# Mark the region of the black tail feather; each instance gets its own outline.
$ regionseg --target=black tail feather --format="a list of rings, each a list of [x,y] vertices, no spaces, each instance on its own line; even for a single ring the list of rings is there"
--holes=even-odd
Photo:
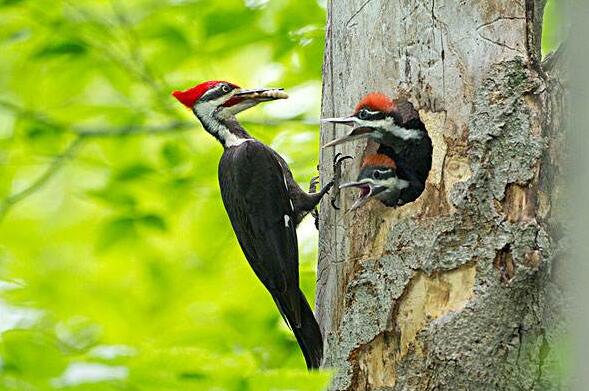
[[[281,313],[293,332],[305,359],[306,363],[308,369],[319,369],[323,356],[323,341],[321,332],[312,310],[303,293],[299,289],[300,299],[300,322],[297,326],[295,322],[294,316],[287,311],[284,311],[284,307],[276,300],[278,306]]]

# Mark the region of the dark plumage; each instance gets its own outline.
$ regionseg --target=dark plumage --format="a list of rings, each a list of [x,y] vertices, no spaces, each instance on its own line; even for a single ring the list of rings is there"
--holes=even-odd
[[[291,203],[283,169],[275,156],[275,151],[256,141],[252,141],[225,150],[219,165],[219,179],[223,201],[240,245],[249,263],[260,280],[271,294],[285,320],[292,329],[305,357],[308,367],[318,369],[322,356],[322,339],[320,330],[309,305],[299,288],[298,255],[296,227],[297,212]]]

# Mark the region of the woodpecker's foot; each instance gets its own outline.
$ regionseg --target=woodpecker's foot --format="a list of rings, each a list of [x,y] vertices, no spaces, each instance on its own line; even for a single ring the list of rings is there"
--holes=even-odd
[[[337,200],[339,197],[332,196],[330,200],[331,205],[335,210],[339,210],[341,209],[340,207],[336,205]]]
[[[353,157],[348,155],[344,156],[343,157],[341,153],[337,153],[334,157],[333,164],[333,168],[334,176],[332,181],[333,183],[333,187],[336,189],[331,197],[330,203],[334,209],[339,210],[339,206],[337,206],[339,199],[339,188],[342,172],[342,165],[344,161],[349,159],[353,159]]]
[[[319,209],[315,208],[310,213],[311,215],[314,219],[314,223],[317,230],[319,230],[319,215],[318,210]]]
[[[317,195],[318,197],[316,202],[318,203],[324,194],[328,191],[332,184],[328,184],[328,187],[325,187],[318,192],[317,191],[317,186],[319,183],[319,176],[316,176],[311,179],[309,186],[309,194],[313,195]],[[310,214],[314,219],[315,226],[319,231],[319,214],[316,204],[315,207],[311,210]],[[318,168],[319,170],[319,165]]]
[[[344,156],[343,157],[341,153],[337,153],[334,157],[333,163],[334,181],[334,182],[338,182],[341,177],[341,168],[344,161],[349,159],[353,159],[353,157],[348,155]]]
[[[317,186],[319,182],[319,176],[312,177],[309,185],[309,193],[316,193],[317,189]]]

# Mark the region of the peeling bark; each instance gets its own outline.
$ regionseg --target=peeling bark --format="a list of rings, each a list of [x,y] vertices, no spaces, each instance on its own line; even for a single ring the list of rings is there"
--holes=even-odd
[[[366,92],[377,91],[408,98],[417,107],[434,144],[432,167],[424,193],[415,202],[393,210],[373,201],[357,211],[346,214],[355,194],[342,193],[342,211],[335,211],[326,202],[321,207],[317,302],[317,315],[325,337],[325,366],[338,368],[331,389],[336,390],[547,390],[564,388],[556,370],[558,350],[554,346],[565,328],[558,309],[562,304],[561,289],[551,275],[559,250],[555,205],[559,195],[555,179],[560,169],[562,94],[557,78],[540,64],[540,34],[544,2],[537,0],[492,0],[481,2],[426,0],[334,0],[330,2],[324,68],[323,115],[327,117],[346,115]],[[356,157],[355,164],[347,165],[344,180],[356,178],[362,157],[376,148],[372,142],[356,142],[322,152],[322,176],[330,177],[330,163],[336,151]],[[327,125],[322,127],[321,142],[326,143],[346,130]]]

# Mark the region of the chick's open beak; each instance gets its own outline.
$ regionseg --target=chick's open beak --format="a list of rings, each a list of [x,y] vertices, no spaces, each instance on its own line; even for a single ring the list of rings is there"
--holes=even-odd
[[[358,188],[360,191],[359,197],[348,211],[349,212],[359,208],[366,204],[370,198],[381,192],[383,189],[372,181],[372,180],[367,178],[359,181],[350,182],[340,185],[339,189],[354,187]]]

